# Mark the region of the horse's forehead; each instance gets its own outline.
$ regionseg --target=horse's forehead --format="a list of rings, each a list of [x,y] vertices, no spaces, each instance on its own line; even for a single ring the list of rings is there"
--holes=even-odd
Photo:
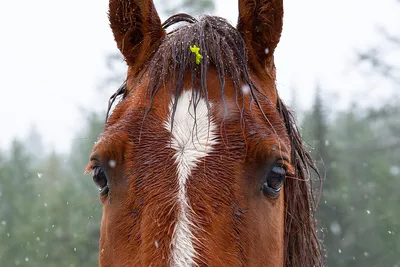
[[[110,121],[102,135],[102,139],[97,150],[105,150],[100,147],[107,147],[108,151],[122,152],[126,143],[131,142],[135,143],[144,138],[156,139],[160,136],[168,136],[164,143],[186,146],[193,146],[192,151],[196,151],[200,154],[212,151],[213,139],[225,139],[223,143],[230,144],[246,141],[248,145],[255,144],[258,150],[272,150],[278,147],[280,151],[286,153],[290,150],[285,129],[274,105],[270,101],[262,102],[263,112],[260,111],[255,103],[251,103],[250,96],[245,96],[245,103],[238,103],[235,97],[227,97],[223,103],[220,96],[210,96],[209,100],[197,95],[193,88],[186,88],[177,99],[165,88],[160,90],[158,95],[154,98],[150,111],[148,104],[144,101],[138,101],[142,96],[136,95],[132,97],[128,96],[115,110],[111,116]],[[167,149],[167,144],[162,147]]]
[[[229,79],[225,80],[223,91],[217,71],[211,68],[207,71],[206,85],[207,89],[207,95],[192,87],[190,75],[186,76],[183,81],[180,96],[175,96],[172,92],[170,83],[162,86],[152,95],[147,86],[150,79],[149,74],[145,73],[139,83],[136,78],[128,73],[127,86],[127,96],[117,106],[110,117],[103,133],[103,139],[107,140],[109,148],[114,143],[109,140],[116,139],[115,135],[129,137],[123,133],[128,133],[135,135],[150,134],[143,131],[143,127],[152,124],[156,124],[149,128],[154,134],[167,130],[164,126],[169,123],[170,127],[174,125],[175,115],[181,124],[190,121],[191,116],[195,117],[194,125],[198,126],[197,120],[202,118],[198,116],[197,111],[203,112],[200,107],[207,109],[206,115],[208,119],[212,119],[215,127],[219,127],[223,124],[225,128],[233,128],[237,131],[251,131],[262,137],[272,135],[277,139],[286,137],[286,132],[276,109],[276,94],[260,96],[258,105],[254,100],[248,84],[235,84]],[[274,82],[262,81],[255,78],[252,82],[263,92],[267,91],[276,92]],[[122,142],[117,142],[115,149],[121,149]],[[190,104],[193,100],[195,105]],[[184,117],[189,114],[189,118]]]
[[[220,75],[214,67],[208,67],[206,74],[205,85],[207,89],[207,98],[215,103],[221,103],[225,100],[235,102],[242,97],[250,101],[251,97],[250,86],[244,82],[240,84],[234,84],[232,80],[226,76],[223,81]],[[139,83],[137,77],[131,73],[128,68],[128,78],[127,76],[129,94],[133,100],[129,107],[147,106],[150,105],[150,100],[149,94],[153,94],[155,92],[148,92],[148,87],[153,78],[151,77],[151,73],[145,72]],[[261,78],[255,74],[249,73],[253,84],[262,95],[268,99],[269,103],[273,104],[273,109],[275,109],[278,101],[278,96],[275,82],[274,75],[266,75]],[[166,108],[169,103],[168,99],[171,99],[173,90],[175,83],[171,81],[165,81],[165,85],[157,89],[153,99],[151,97],[151,102],[153,102],[157,105]],[[192,77],[190,73],[186,73],[183,79],[182,86],[182,90],[193,90]],[[221,83],[223,83],[223,89]]]

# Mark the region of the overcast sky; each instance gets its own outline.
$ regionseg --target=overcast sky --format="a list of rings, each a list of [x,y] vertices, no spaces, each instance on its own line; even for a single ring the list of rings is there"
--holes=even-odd
[[[24,137],[32,125],[36,125],[49,147],[65,150],[69,147],[70,140],[82,125],[80,107],[88,110],[105,108],[108,95],[98,93],[97,89],[107,72],[104,64],[106,55],[116,50],[107,19],[107,10],[108,0],[28,0],[10,1],[0,0],[0,15],[0,110],[2,122],[0,128],[0,148],[7,148],[13,136]],[[329,100],[330,108],[343,107],[353,98],[365,100],[383,96],[390,88],[380,81],[365,80],[358,72],[354,64],[356,51],[377,44],[382,40],[377,32],[377,26],[386,26],[395,33],[400,33],[395,25],[400,25],[400,5],[394,0],[337,0],[333,1],[321,0],[285,0],[285,17],[283,34],[276,56],[279,89],[286,101],[290,102],[293,89],[295,87],[297,104],[303,109],[307,109],[311,104],[317,80],[322,84],[324,94]],[[237,5],[228,0],[218,0],[216,14],[222,16],[235,24],[237,16]]]

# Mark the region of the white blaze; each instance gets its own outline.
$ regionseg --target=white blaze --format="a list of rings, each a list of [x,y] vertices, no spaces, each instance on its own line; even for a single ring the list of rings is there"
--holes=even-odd
[[[193,103],[192,94],[192,90],[182,92],[178,100],[174,117],[172,119],[173,108],[173,101],[170,105],[170,113],[167,121],[164,126],[172,135],[171,144],[167,144],[177,151],[174,156],[177,166],[177,170],[179,190],[177,200],[179,207],[178,216],[174,231],[172,242],[172,266],[176,267],[195,265],[195,259],[196,253],[194,247],[194,236],[192,232],[194,225],[192,219],[191,209],[187,194],[186,184],[192,172],[196,167],[198,162],[203,158],[207,156],[217,142],[215,132],[216,127],[209,113],[205,99],[194,100],[199,103]],[[173,128],[171,129],[172,120],[173,120]]]

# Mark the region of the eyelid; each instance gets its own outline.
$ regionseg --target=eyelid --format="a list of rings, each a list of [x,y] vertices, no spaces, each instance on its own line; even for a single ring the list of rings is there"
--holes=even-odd
[[[286,170],[287,171],[287,175],[294,175],[295,172],[293,171],[295,170],[293,166],[291,165],[287,159],[282,159],[277,161],[279,162],[277,163],[282,164],[282,165]]]
[[[87,166],[85,170],[85,174],[87,174],[91,173],[94,169],[95,168],[100,165],[98,164],[97,160],[91,158],[90,161]]]

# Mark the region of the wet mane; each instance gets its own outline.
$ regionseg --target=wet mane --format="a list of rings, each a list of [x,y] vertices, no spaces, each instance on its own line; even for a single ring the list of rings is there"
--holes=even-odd
[[[304,266],[323,266],[322,245],[317,235],[317,229],[315,223],[315,218],[318,201],[315,199],[313,187],[311,171],[315,173],[321,185],[321,176],[311,156],[305,149],[299,131],[292,114],[279,97],[277,108],[280,113],[285,124],[290,141],[291,147],[291,162],[295,169],[295,179],[287,179],[284,186],[285,208],[286,212],[285,217],[285,251],[287,251],[285,258],[285,266],[289,267]]]
[[[185,75],[191,75],[192,88],[195,95],[194,99],[197,100],[201,98],[208,100],[207,82],[207,73],[209,68],[214,68],[217,72],[219,79],[221,91],[222,101],[225,104],[224,92],[225,88],[225,79],[228,78],[233,83],[234,89],[237,95],[236,100],[239,109],[242,111],[244,106],[239,107],[239,99],[243,97],[243,93],[241,89],[241,84],[248,84],[253,100],[258,103],[258,98],[256,94],[262,94],[253,83],[249,75],[247,64],[248,60],[246,46],[244,41],[238,30],[231,25],[223,18],[212,16],[204,16],[199,20],[187,14],[177,14],[166,20],[162,25],[165,30],[172,26],[179,26],[169,32],[157,50],[152,53],[151,59],[141,72],[138,81],[146,72],[150,78],[147,87],[147,93],[152,103],[152,101],[160,88],[165,85],[169,86],[171,92],[175,98],[175,106],[183,88],[183,83]],[[127,93],[126,83],[124,83],[116,93],[110,99],[109,113],[112,105],[118,96],[126,97]],[[188,47],[194,45],[199,46],[203,58],[201,63],[197,65],[193,54]],[[185,22],[188,24],[181,26],[176,25]],[[148,110],[152,109],[150,104]],[[172,108],[175,110],[176,106]]]
[[[215,69],[219,79],[222,102],[225,106],[225,80],[231,80],[236,96],[236,104],[242,115],[243,108],[243,92],[241,88],[244,83],[248,86],[252,100],[263,113],[267,124],[268,119],[262,110],[260,103],[261,99],[270,101],[255,85],[250,77],[248,63],[248,51],[244,40],[238,30],[232,26],[223,18],[211,16],[203,16],[198,20],[191,16],[184,14],[180,14],[170,17],[163,25],[164,29],[175,26],[165,37],[158,48],[148,58],[150,59],[140,72],[138,81],[146,75],[149,77],[147,87],[147,97],[152,101],[162,86],[168,86],[175,99],[172,111],[176,110],[177,101],[183,89],[184,77],[190,77],[195,101],[204,98],[208,106],[207,73],[210,68]],[[310,171],[314,171],[321,178],[309,153],[305,150],[293,116],[280,98],[278,98],[277,111],[284,123],[291,143],[291,163],[295,168],[295,177],[286,179],[284,187],[285,207],[285,267],[311,266],[322,266],[321,244],[317,236],[314,216],[316,207],[316,201],[313,194],[311,175]],[[110,99],[107,118],[114,102],[120,97],[125,98],[129,93],[125,82]],[[203,58],[201,64],[197,65],[193,54],[188,47],[193,45],[197,45],[200,49]],[[181,22],[186,24],[180,26]],[[152,109],[150,104],[148,110]]]

